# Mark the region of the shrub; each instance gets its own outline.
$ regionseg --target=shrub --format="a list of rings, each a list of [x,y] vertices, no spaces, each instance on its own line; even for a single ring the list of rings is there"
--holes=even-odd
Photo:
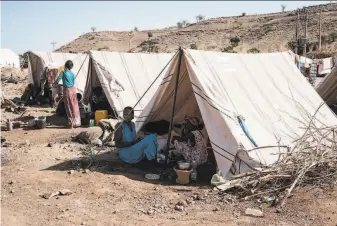
[[[256,48],[252,48],[248,50],[247,53],[260,53],[260,50]]]
[[[177,26],[178,28],[182,28],[183,26],[181,22],[177,22]]]
[[[238,45],[240,41],[240,38],[236,37],[232,38],[230,38],[230,42],[233,47],[239,46]]]
[[[247,15],[246,14],[244,11],[242,14],[243,17]]]
[[[94,40],[96,38],[92,36],[87,39],[89,40]]]
[[[136,28],[135,26],[134,31],[138,32],[139,30],[137,26]]]
[[[194,43],[190,45],[190,49],[193,49],[197,50],[197,45]]]
[[[332,42],[335,42],[337,39],[337,32],[334,32],[330,34],[329,37]]]
[[[229,47],[225,47],[222,51],[223,52],[232,53],[236,53],[236,51],[234,51],[233,46],[227,46]]]

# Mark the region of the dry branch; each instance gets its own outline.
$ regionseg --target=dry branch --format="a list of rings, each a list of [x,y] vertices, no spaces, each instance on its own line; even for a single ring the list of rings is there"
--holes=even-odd
[[[301,124],[306,126],[303,130],[303,135],[296,139],[291,145],[292,147],[289,152],[275,153],[281,155],[278,161],[267,169],[260,171],[250,172],[234,176],[231,182],[232,187],[241,187],[242,189],[235,191],[239,199],[245,199],[262,196],[268,194],[278,194],[281,201],[281,205],[284,205],[287,199],[297,187],[304,186],[316,187],[325,184],[336,184],[337,178],[337,140],[336,136],[337,126],[330,127],[315,119],[316,115],[324,104],[321,104],[310,118],[299,120]],[[229,188],[228,192],[232,191]]]

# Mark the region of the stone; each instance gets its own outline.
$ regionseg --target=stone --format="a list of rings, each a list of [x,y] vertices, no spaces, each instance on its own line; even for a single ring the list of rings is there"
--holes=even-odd
[[[62,189],[64,190],[60,190],[59,193],[61,195],[69,195],[73,193],[68,189]]]
[[[149,209],[148,211],[147,209],[147,214],[150,215],[154,214],[154,210],[153,209]]]
[[[81,222],[81,225],[86,225],[86,223],[85,222]]]
[[[85,173],[90,173],[90,170],[89,169],[85,169],[84,172]]]
[[[68,174],[74,174],[75,172],[75,170],[72,170],[68,171]]]
[[[245,211],[245,215],[255,217],[264,217],[264,215],[262,211],[257,209],[247,208]]]
[[[47,143],[49,144],[46,146],[51,147],[54,145],[52,143]]]
[[[175,205],[186,207],[187,205],[188,204],[184,201],[180,201]]]
[[[11,189],[10,192],[11,194],[15,193],[15,190]]]
[[[215,212],[220,210],[220,208],[218,207],[216,207],[212,210]]]
[[[49,199],[55,196],[59,195],[59,192],[55,192],[53,193],[45,193],[41,196],[44,197],[42,198]]]
[[[184,211],[184,207],[179,205],[176,205],[175,208],[175,210],[180,212]]]
[[[12,180],[8,182],[10,183],[8,184],[12,185],[16,182],[13,180]]]
[[[186,199],[186,203],[189,205],[194,203],[195,202],[189,199]]]

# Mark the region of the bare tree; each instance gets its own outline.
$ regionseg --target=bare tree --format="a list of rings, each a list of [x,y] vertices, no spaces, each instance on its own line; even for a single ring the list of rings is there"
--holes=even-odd
[[[197,23],[205,19],[205,16],[204,16],[200,14],[196,16],[196,19]]]
[[[184,20],[181,22],[183,27],[185,27],[189,25],[189,22],[185,20]]]
[[[134,31],[138,32],[139,30],[137,26],[136,28],[135,26]]]
[[[91,26],[91,31],[94,32],[98,29],[97,28],[93,26],[92,28]]]
[[[178,28],[182,28],[183,26],[181,22],[177,22],[177,26]]]
[[[284,12],[286,7],[287,6],[282,4],[281,6],[282,10],[282,12]]]

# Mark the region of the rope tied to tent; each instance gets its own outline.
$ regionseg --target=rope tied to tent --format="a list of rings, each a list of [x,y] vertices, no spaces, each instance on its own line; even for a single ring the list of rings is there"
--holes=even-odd
[[[239,122],[241,128],[247,137],[255,147],[258,147],[257,143],[254,140],[248,131],[243,121],[244,121],[244,118],[241,116],[237,116],[237,118]]]

